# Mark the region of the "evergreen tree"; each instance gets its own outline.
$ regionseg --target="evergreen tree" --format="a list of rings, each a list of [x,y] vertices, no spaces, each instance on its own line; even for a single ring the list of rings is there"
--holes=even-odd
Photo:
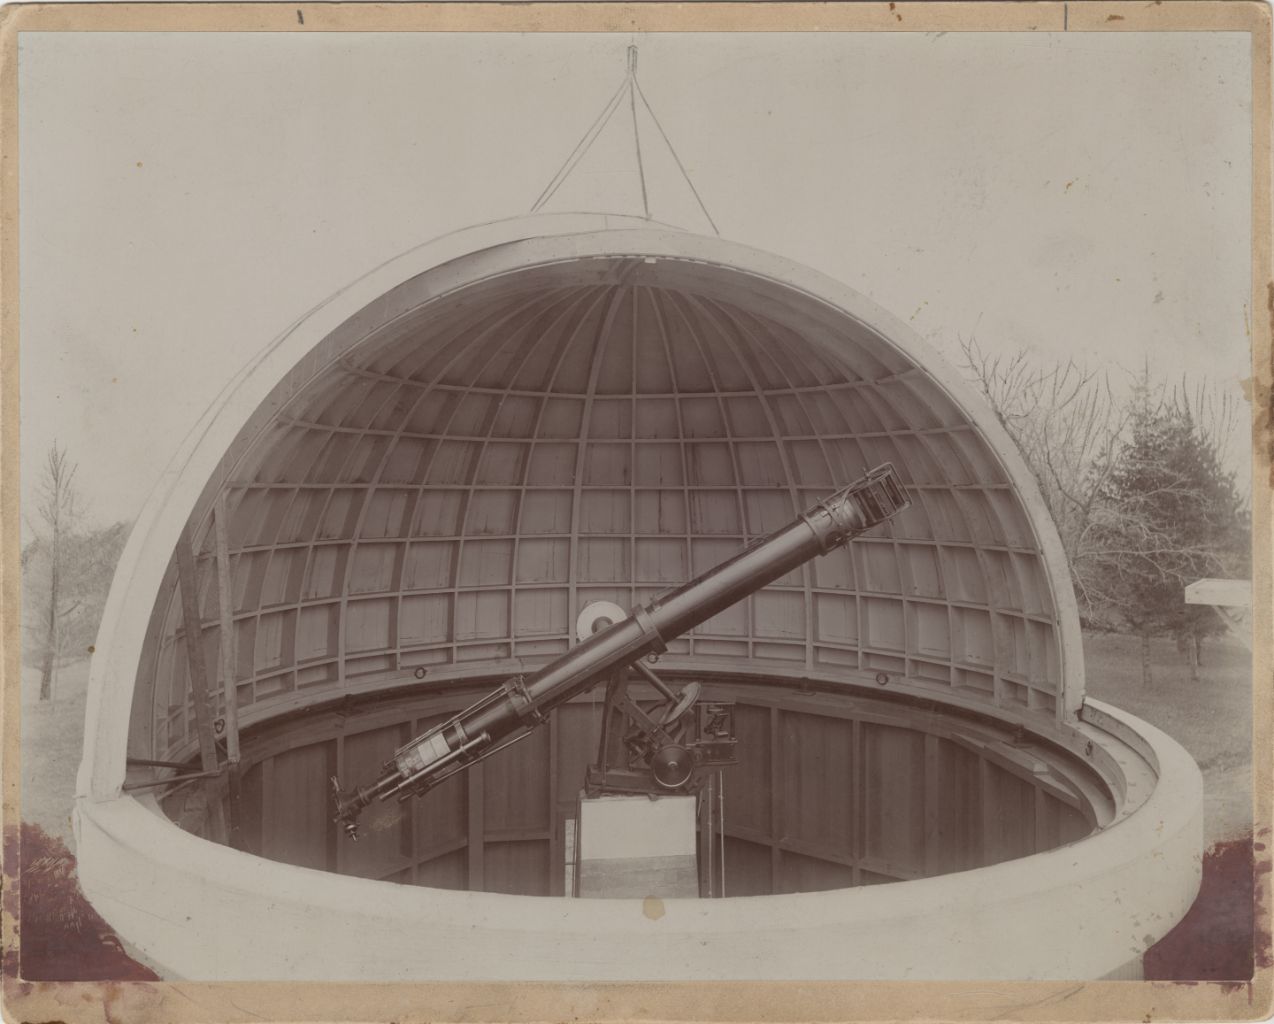
[[[1142,638],[1143,681],[1150,682],[1150,641],[1153,636],[1174,636],[1197,673],[1199,644],[1224,628],[1210,608],[1184,605],[1184,587],[1199,578],[1243,574],[1246,570],[1248,522],[1232,476],[1222,468],[1217,451],[1197,425],[1187,402],[1156,398],[1144,381],[1137,394],[1128,439],[1114,454],[1101,489],[1093,527],[1093,549],[1103,585],[1104,603],[1117,623]]]

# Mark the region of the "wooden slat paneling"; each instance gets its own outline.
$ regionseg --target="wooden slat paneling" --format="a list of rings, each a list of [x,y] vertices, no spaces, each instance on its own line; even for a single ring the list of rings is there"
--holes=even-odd
[[[928,775],[925,795],[927,811],[925,869],[927,874],[937,874],[979,867],[982,847],[980,823],[977,812],[979,776],[979,760],[976,754],[942,738],[932,736],[927,743],[936,754],[936,763],[927,767]]]
[[[781,855],[777,891],[782,893],[811,892],[850,887],[853,883],[852,870],[849,866],[785,851]]]
[[[377,878],[400,869],[403,861],[411,855],[411,831],[413,803],[376,802],[365,810],[362,816],[360,842],[342,844],[344,872],[362,877]],[[406,723],[399,725],[365,731],[346,736],[343,741],[343,771],[346,778],[368,779],[378,776],[380,766],[395,750],[409,739]]]
[[[852,789],[858,781],[853,775],[852,721],[788,711],[781,713],[780,721],[784,733],[783,744],[782,794],[786,837],[825,846],[847,854],[853,844]]]
[[[548,729],[541,728],[514,745],[486,760],[483,765],[485,775],[483,804],[484,834],[509,830],[532,830],[547,831],[551,828],[548,761],[550,743]]]
[[[727,690],[735,697],[739,764],[725,771],[726,890],[729,895],[816,890],[969,869],[1078,839],[1089,831],[1082,814],[982,756],[976,742],[954,740],[906,726],[906,710],[875,706],[867,712],[825,696],[768,689],[761,704],[747,704],[744,688]],[[412,719],[411,710],[428,704],[406,703],[399,723],[370,707],[345,719],[343,739],[331,739],[342,725],[317,723],[296,729],[301,746],[250,765],[243,779],[244,841],[249,850],[294,864],[340,870],[362,876],[506,892],[538,893],[560,890],[565,821],[575,817],[585,769],[595,758],[601,695],[595,700],[579,700],[555,712],[552,730],[540,730],[470,772],[457,775],[417,801],[373,805],[364,815],[364,842],[337,846],[326,780],[336,769],[339,742],[342,780],[367,782],[395,747],[443,718]],[[381,716],[371,730],[358,724],[364,714]],[[898,724],[884,724],[881,715],[898,713]]]
[[[769,833],[771,819],[770,708],[738,704],[735,708],[735,731],[738,742],[739,764],[724,769],[726,827],[741,826],[762,833]]]
[[[484,861],[484,891],[495,892],[525,895],[548,895],[550,887],[549,874],[549,843],[547,839],[535,841],[486,842]]]
[[[901,864],[914,873],[922,874],[924,869],[924,737],[921,732],[864,722],[862,730],[865,747],[864,809],[865,855],[870,858]]]
[[[771,878],[771,853],[768,845],[752,842],[727,835],[725,843],[725,890],[727,896],[767,895],[773,892]]]
[[[331,821],[330,795],[327,780],[335,771],[335,741],[328,741],[291,750],[274,757],[271,762],[272,780],[263,802],[267,810],[262,825],[262,853],[269,858],[300,866],[324,869],[331,867],[335,838],[335,827]]]

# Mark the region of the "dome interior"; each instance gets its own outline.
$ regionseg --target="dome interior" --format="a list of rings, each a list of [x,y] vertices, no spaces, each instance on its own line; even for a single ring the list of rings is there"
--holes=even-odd
[[[675,668],[903,684],[916,692],[939,691],[1018,711],[1056,715],[1063,689],[1056,609],[1032,519],[996,450],[927,369],[872,327],[804,292],[730,268],[688,260],[634,256],[564,260],[505,273],[420,301],[374,302],[345,327],[357,341],[297,367],[271,413],[246,428],[224,480],[210,487],[190,521],[200,579],[200,629],[214,702],[222,700],[221,622],[234,623],[234,681],[244,726],[304,706],[398,685],[427,686],[534,665],[568,648],[578,611],[596,599],[631,606],[704,571],[879,463],[893,462],[914,504],[896,520],[785,577],[670,644],[668,657]],[[195,724],[176,562],[155,608],[134,706],[132,745],[137,756],[170,757],[193,751]],[[213,508],[225,508],[230,593],[220,594]]]

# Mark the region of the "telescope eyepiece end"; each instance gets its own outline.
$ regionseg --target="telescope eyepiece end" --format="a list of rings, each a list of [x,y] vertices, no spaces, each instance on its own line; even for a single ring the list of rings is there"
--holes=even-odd
[[[358,825],[358,818],[362,810],[371,800],[371,796],[365,788],[356,786],[351,794],[346,794],[341,788],[339,780],[335,775],[330,778],[333,791],[336,813],[333,820],[339,824],[352,841],[359,840]]]

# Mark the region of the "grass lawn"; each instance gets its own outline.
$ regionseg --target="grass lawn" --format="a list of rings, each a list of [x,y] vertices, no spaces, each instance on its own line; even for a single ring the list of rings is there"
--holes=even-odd
[[[89,661],[85,659],[60,668],[55,681],[52,701],[38,701],[39,669],[24,666],[22,679],[21,744],[22,778],[22,821],[41,826],[49,835],[59,837],[73,850],[70,816],[73,805],[76,777],[82,752],[85,706]]]
[[[1252,832],[1252,744],[1253,696],[1250,652],[1228,638],[1205,644],[1199,682],[1191,681],[1188,664],[1170,639],[1152,641],[1152,683],[1148,686],[1142,683],[1140,641],[1136,638],[1111,634],[1086,634],[1084,640],[1088,695],[1121,708],[1159,728],[1180,743],[1194,758],[1204,775],[1205,847]]]

